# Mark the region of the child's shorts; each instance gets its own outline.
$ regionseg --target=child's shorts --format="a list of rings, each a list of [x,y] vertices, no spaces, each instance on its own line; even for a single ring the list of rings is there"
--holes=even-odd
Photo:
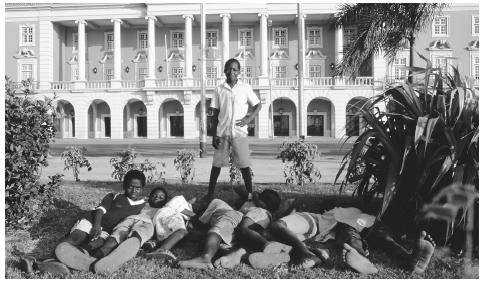
[[[213,232],[220,236],[225,244],[230,246],[232,243],[234,235],[234,231],[241,221],[244,215],[240,212],[235,210],[228,210],[223,213],[219,215],[214,215],[211,221],[211,227],[208,232]]]
[[[88,234],[90,233],[93,226],[92,223],[88,220],[84,218],[82,218],[75,223],[71,229],[70,232],[71,233],[75,230],[79,230]],[[101,238],[106,239],[107,239],[109,235],[106,231],[102,230],[100,236]]]
[[[259,225],[264,229],[266,229],[269,225],[271,221],[271,214],[265,209],[258,207],[253,207],[244,215],[244,219],[245,218],[251,219],[254,223],[256,223]]]
[[[186,230],[186,223],[183,216],[181,212],[177,212],[169,207],[162,207],[157,213],[154,219],[156,237],[159,242],[167,238],[171,235],[178,230]]]
[[[129,237],[136,231],[141,238],[141,246],[152,237],[154,233],[154,227],[151,221],[147,221],[137,218],[131,217],[129,216],[119,223],[113,230],[111,236],[117,241],[118,245]]]
[[[296,212],[291,214],[280,219],[280,221],[284,222],[289,230],[296,234],[299,240],[302,241],[314,237],[318,232],[318,227],[317,223],[315,219],[311,213],[303,212]]]
[[[246,137],[236,137],[236,138],[225,136],[220,138],[221,142],[218,147],[218,149],[215,149],[214,154],[212,166],[217,167],[225,167],[229,166],[230,152],[232,152],[233,156],[233,163],[235,167],[240,168],[245,168],[250,166],[249,151],[249,147],[248,142]]]

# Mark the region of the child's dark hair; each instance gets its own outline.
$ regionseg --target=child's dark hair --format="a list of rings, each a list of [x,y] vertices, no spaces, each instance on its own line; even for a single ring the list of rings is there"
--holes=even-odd
[[[130,183],[132,179],[139,179],[142,183],[142,187],[144,187],[145,186],[146,178],[143,172],[138,170],[129,170],[125,175],[123,181],[123,187],[126,188]]]
[[[265,203],[269,211],[272,212],[276,211],[279,208],[281,199],[278,193],[275,191],[271,189],[267,189],[265,190],[259,194],[259,199]]]
[[[232,58],[228,60],[227,60],[224,66],[224,71],[227,70],[232,63],[237,63],[239,71],[241,69],[240,64],[240,63],[237,59],[233,58]]]
[[[168,199],[168,194],[164,187],[160,186],[156,186],[158,187],[153,188],[150,193],[149,195],[151,196],[153,194],[158,191],[161,191],[164,195],[164,201],[163,205],[165,205],[167,203]]]

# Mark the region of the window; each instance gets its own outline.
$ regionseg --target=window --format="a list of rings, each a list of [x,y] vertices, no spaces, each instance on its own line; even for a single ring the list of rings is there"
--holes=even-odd
[[[78,40],[78,35],[77,33],[73,33],[72,36],[73,43],[72,44],[72,49],[73,53],[77,52],[78,50],[79,41]]]
[[[108,81],[113,79],[113,69],[111,68],[105,68],[104,71],[104,80]]]
[[[344,37],[343,49],[344,53],[351,47],[357,36],[357,32],[356,28],[352,27],[348,28],[344,28],[343,33],[344,33],[343,37]]]
[[[274,66],[273,69],[273,78],[286,78],[286,66]]]
[[[217,48],[217,43],[218,39],[217,37],[218,33],[217,30],[210,30],[212,31],[207,31],[206,36],[206,42],[207,48]]]
[[[473,17],[472,15],[472,36],[479,36],[479,17],[478,15],[474,15]]]
[[[113,50],[114,48],[114,36],[113,32],[106,32],[105,35],[105,49],[108,50]]]
[[[252,77],[252,67],[248,66],[241,66],[241,70],[240,75],[242,77]]]
[[[31,46],[35,45],[34,38],[34,26],[32,25],[21,25],[20,28],[20,45],[23,46]]]
[[[446,73],[447,72],[451,73],[451,66],[448,58],[444,57],[434,57],[433,63],[433,67],[438,68],[440,68],[442,73]]]
[[[406,78],[407,76],[407,71],[404,67],[408,64],[406,64],[407,58],[401,57],[396,57],[394,60],[394,79],[401,80]]]
[[[472,57],[472,76],[475,81],[476,84],[478,84],[479,76],[479,56],[476,56]]]
[[[440,17],[436,17],[433,21],[432,28],[432,35],[435,36],[448,36],[448,17],[444,16]]]
[[[252,29],[239,29],[239,48],[252,48],[253,40],[253,33]]]
[[[140,67],[139,69],[138,67],[138,80],[143,80],[147,77],[148,73],[148,69],[144,67]]]
[[[79,69],[78,65],[71,65],[71,81],[78,81],[79,79]]]
[[[288,28],[274,28],[273,31],[273,47],[280,48],[286,48],[288,45]]]
[[[148,35],[146,31],[140,31],[142,32],[138,32],[138,49],[140,50],[149,48],[148,47]]]
[[[183,67],[172,67],[172,78],[183,78]]]
[[[321,72],[321,65],[310,65],[309,68],[309,74],[311,78],[318,77],[322,77]]]
[[[180,31],[173,31],[171,32],[172,44],[172,48],[183,48],[184,46],[184,33]]]
[[[33,64],[22,64],[21,67],[21,80],[33,79]]]
[[[322,45],[322,28],[316,27],[309,27],[308,30],[308,36],[307,34],[308,40],[308,47],[321,47]]]
[[[217,67],[207,67],[206,70],[206,75],[208,79],[216,79],[217,77]]]

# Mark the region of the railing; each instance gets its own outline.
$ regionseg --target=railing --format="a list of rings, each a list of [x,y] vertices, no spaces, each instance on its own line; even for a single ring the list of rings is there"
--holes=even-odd
[[[298,86],[298,82],[297,78],[275,78],[271,79],[271,84],[276,87],[296,87]]]
[[[51,89],[54,90],[68,90],[72,89],[72,86],[73,82],[71,81],[60,81],[58,82],[51,82]]]
[[[127,89],[139,88],[144,87],[144,82],[143,80],[141,81],[121,81],[121,88],[129,88]]]
[[[311,78],[305,78],[304,85],[307,86],[332,86],[336,83],[334,83],[334,79],[331,77],[313,77]]]
[[[85,84],[85,88],[88,89],[104,89],[111,88],[111,82],[109,81],[86,81]]]

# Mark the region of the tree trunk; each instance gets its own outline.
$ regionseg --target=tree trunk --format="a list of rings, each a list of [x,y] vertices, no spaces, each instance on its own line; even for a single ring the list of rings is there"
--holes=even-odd
[[[414,65],[414,50],[415,38],[414,36],[410,36],[412,37],[408,38],[409,42],[409,67],[413,67]],[[408,82],[411,84],[413,81],[412,75],[411,77],[412,72],[413,71],[409,70],[408,77]]]

